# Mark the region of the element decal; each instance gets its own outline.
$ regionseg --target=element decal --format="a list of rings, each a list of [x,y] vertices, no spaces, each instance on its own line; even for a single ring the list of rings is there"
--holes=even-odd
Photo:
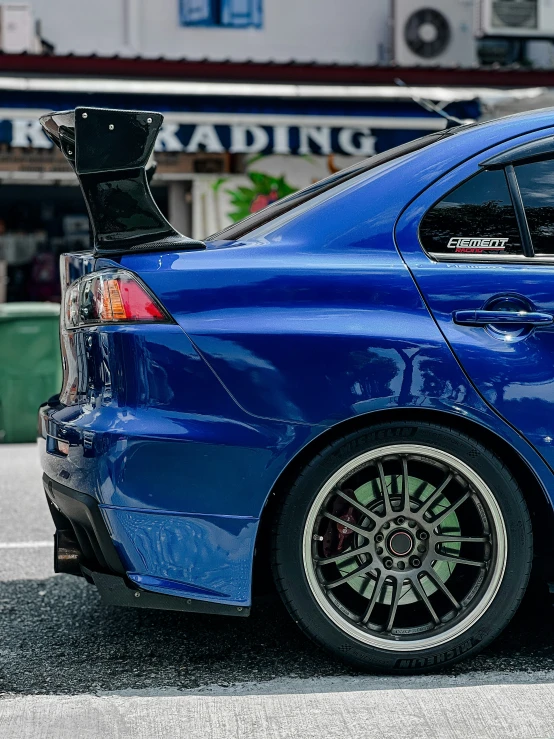
[[[503,251],[510,238],[490,237],[451,237],[447,245],[448,249],[453,249],[458,253],[480,253],[492,251]]]

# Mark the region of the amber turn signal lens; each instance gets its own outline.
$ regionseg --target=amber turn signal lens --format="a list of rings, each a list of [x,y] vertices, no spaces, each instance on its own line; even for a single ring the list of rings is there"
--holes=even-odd
[[[124,320],[128,318],[121,296],[118,279],[107,279],[103,285],[103,304],[102,319],[107,320],[115,321]]]

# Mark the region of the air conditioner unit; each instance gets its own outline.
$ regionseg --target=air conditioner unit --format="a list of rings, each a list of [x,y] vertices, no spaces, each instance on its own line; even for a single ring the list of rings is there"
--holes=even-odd
[[[0,6],[0,50],[4,53],[11,53],[15,54],[25,52],[32,52],[36,51],[34,24],[31,6],[27,4],[5,3]]]
[[[481,0],[479,36],[497,36],[542,39],[554,38],[554,0]]]
[[[474,15],[475,5],[473,0],[393,0],[393,56],[395,63],[404,66],[428,65],[457,66],[470,67],[476,63],[476,42],[474,36]]]

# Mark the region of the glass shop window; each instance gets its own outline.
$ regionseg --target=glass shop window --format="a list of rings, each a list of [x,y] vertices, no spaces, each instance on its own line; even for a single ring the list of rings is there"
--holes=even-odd
[[[504,171],[499,169],[481,172],[464,182],[431,208],[423,218],[420,224],[419,233],[421,243],[428,253],[443,257],[456,254],[475,255],[523,255],[520,234]]]
[[[535,255],[554,256],[554,160],[546,160],[517,166],[514,167],[525,210],[533,245]]]

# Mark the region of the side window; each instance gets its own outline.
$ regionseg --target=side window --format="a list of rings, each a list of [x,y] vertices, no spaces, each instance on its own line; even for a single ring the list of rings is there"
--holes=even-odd
[[[421,221],[419,231],[420,241],[427,252],[439,256],[446,256],[455,254],[518,255],[523,254],[521,238],[504,171],[500,170],[489,170],[478,173],[451,192],[428,211]]]
[[[535,254],[540,255],[554,256],[554,160],[548,160],[516,166],[514,167],[525,210]]]

